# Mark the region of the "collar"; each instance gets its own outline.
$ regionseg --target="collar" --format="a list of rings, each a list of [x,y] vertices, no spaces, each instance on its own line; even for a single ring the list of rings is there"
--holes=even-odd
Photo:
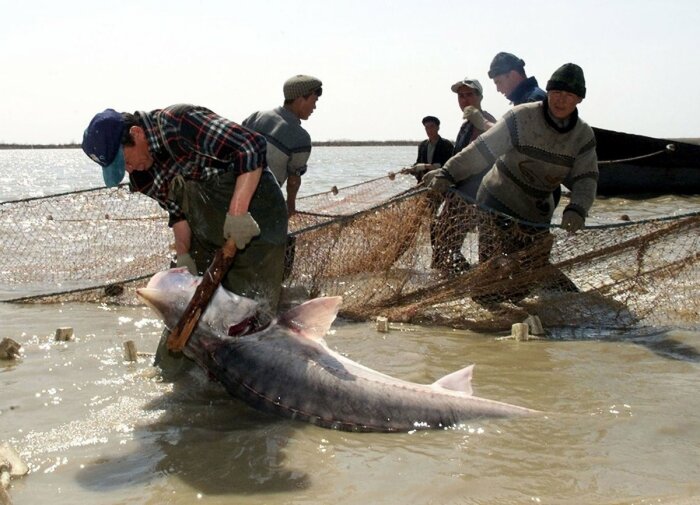
[[[152,154],[156,155],[162,150],[163,146],[160,136],[157,133],[157,129],[154,124],[154,119],[157,121],[156,115],[161,114],[160,110],[150,112],[138,111],[135,114],[139,119],[143,125],[146,136],[147,143]]]
[[[564,122],[551,116],[548,106],[548,100],[546,97],[542,102],[542,109],[546,123],[559,133],[566,133],[572,130],[576,125],[578,121],[578,110],[576,107],[572,113]]]
[[[283,117],[286,121],[292,123],[301,124],[301,120],[292,112],[283,106],[278,106],[275,110],[279,115]]]
[[[520,82],[510,94],[506,96],[507,99],[516,105],[523,102],[527,95],[530,91],[538,86],[537,79],[533,76],[527,78]]]

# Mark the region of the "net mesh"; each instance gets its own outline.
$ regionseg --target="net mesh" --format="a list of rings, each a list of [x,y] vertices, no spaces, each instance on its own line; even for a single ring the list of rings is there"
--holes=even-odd
[[[642,325],[667,325],[696,328],[700,320],[700,305],[697,288],[700,277],[700,211],[660,218],[592,225],[571,236],[558,227],[537,228],[476,207],[455,196],[438,198],[416,188],[412,176],[392,175],[298,199],[296,215],[289,221],[295,247],[287,252],[291,269],[286,282],[287,294],[301,298],[329,295],[343,295],[342,317],[364,321],[383,315],[393,321],[436,324],[486,331],[501,331],[531,315],[538,315],[544,325],[624,329]],[[166,224],[167,216],[154,201],[123,187],[67,193],[0,204],[0,230],[4,236],[0,248],[0,298],[14,302],[57,302],[72,301],[139,304],[134,292],[154,273],[169,267],[173,256],[172,235]]]

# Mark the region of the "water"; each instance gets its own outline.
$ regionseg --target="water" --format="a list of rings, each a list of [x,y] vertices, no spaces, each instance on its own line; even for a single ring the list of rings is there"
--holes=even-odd
[[[427,383],[470,363],[476,363],[474,386],[477,395],[546,411],[543,417],[506,420],[478,420],[452,430],[385,435],[343,433],[262,415],[232,400],[215,385],[195,375],[176,387],[159,381],[150,364],[162,326],[144,307],[118,307],[87,304],[28,305],[0,304],[1,337],[10,337],[24,345],[22,360],[0,364],[0,441],[9,441],[31,467],[30,475],[12,481],[10,492],[15,505],[92,503],[99,504],[379,504],[687,504],[700,502],[700,395],[696,394],[700,371],[700,332],[670,329],[613,339],[589,333],[578,339],[520,343],[496,340],[496,335],[399,324],[387,334],[377,333],[372,323],[336,322],[327,340],[332,348],[367,366],[412,381]],[[99,170],[77,150],[0,151],[0,201],[98,186]],[[413,147],[333,148],[314,148],[310,170],[301,187],[304,195],[373,178],[414,161]],[[661,197],[645,202],[610,199],[596,201],[595,213],[602,222],[624,213],[636,218],[698,207],[699,197]],[[136,364],[123,361],[123,341],[134,340],[142,354]],[[76,340],[65,344],[52,341],[56,327],[73,326]]]
[[[79,149],[37,149],[35,150],[0,150],[0,202],[31,197],[44,196],[69,191],[103,186],[100,168]],[[330,190],[334,186],[343,187],[386,175],[390,171],[396,171],[415,162],[417,149],[411,146],[399,146],[397,147],[317,147],[313,149],[309,172],[312,176],[303,178],[299,196],[313,194]]]

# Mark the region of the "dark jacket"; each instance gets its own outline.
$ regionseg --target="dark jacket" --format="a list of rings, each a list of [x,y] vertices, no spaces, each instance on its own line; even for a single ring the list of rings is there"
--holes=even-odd
[[[515,105],[519,105],[523,103],[542,101],[547,96],[545,91],[538,87],[538,83],[535,77],[533,76],[527,78],[519,84],[507,98]]]
[[[475,128],[471,122],[465,120],[461,126],[454,144],[453,155],[458,153],[479,136],[483,132]],[[491,114],[484,110],[480,110],[482,114],[487,121],[494,123],[497,121]]]
[[[454,147],[451,141],[450,141],[439,136],[437,142],[431,163],[438,164],[441,166],[452,156]],[[416,163],[429,163],[427,158],[428,142],[428,138],[420,143]]]

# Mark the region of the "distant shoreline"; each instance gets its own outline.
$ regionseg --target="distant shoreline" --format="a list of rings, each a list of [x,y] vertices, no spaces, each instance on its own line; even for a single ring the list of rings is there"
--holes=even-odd
[[[361,141],[341,140],[333,140],[331,141],[324,141],[312,142],[313,146],[337,147],[357,146],[361,147],[374,146],[417,146],[422,140],[398,140],[376,141],[365,140]],[[76,149],[81,147],[80,144],[0,144],[0,149],[8,150],[17,149]]]
[[[311,146],[336,147],[356,147],[387,146],[417,146],[422,140],[389,140],[383,141],[361,140],[360,141],[346,140],[313,141]],[[81,147],[79,144],[5,144],[0,143],[0,150],[39,149],[77,149]],[[700,138],[675,138],[666,140],[700,145]]]

